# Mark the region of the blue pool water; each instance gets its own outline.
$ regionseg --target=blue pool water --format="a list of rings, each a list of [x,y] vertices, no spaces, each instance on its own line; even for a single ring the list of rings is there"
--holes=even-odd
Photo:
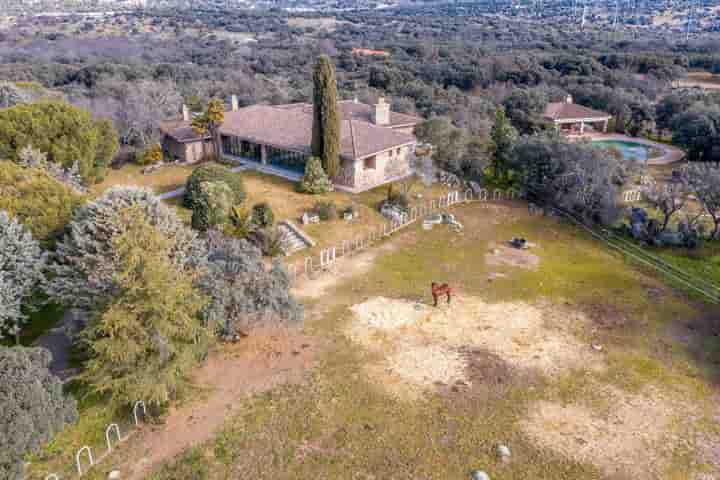
[[[593,141],[592,144],[598,146],[606,148],[613,147],[619,150],[622,154],[624,160],[630,160],[644,163],[648,161],[649,151],[648,146],[630,141],[610,140]]]

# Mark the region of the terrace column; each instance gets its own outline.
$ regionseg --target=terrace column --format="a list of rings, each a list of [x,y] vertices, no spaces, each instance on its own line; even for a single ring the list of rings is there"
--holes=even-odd
[[[606,119],[603,124],[603,133],[607,133],[608,127],[608,120]]]
[[[580,135],[584,134],[585,121],[581,121],[580,124]]]
[[[266,146],[264,145],[260,145],[261,153],[261,162],[263,165],[267,164],[267,155]]]

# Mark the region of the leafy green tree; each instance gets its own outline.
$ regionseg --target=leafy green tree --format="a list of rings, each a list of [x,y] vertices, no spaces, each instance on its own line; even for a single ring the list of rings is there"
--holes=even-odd
[[[324,170],[331,180],[338,175],[340,166],[341,118],[337,102],[337,86],[334,67],[329,57],[325,55],[321,55],[316,63],[313,76],[314,88],[312,143],[312,155],[320,158]]]
[[[46,256],[42,251],[39,244],[25,227],[15,218],[10,217],[5,211],[0,210],[0,340],[7,334],[14,336],[18,344],[22,325],[27,321],[27,313],[32,307],[30,300],[34,294],[44,281],[44,269],[46,261]]]
[[[118,149],[117,135],[107,120],[94,120],[88,112],[63,102],[38,102],[40,103],[21,104],[0,111],[0,158],[18,160],[20,151],[29,145],[47,154],[47,160],[69,169],[77,161],[79,165],[79,173],[88,184],[101,181]]]
[[[108,396],[110,403],[117,408],[141,400],[150,405],[162,406],[182,392],[188,384],[191,369],[206,355],[211,338],[210,331],[200,322],[200,313],[206,301],[193,287],[193,275],[170,261],[174,248],[174,242],[148,220],[140,206],[123,209],[119,214],[122,232],[111,240],[117,261],[117,268],[113,276],[117,291],[82,334],[90,356],[81,377],[95,393]]]
[[[241,205],[245,199],[246,195],[241,175],[233,172],[227,167],[223,165],[214,163],[208,163],[195,168],[186,183],[186,189],[183,200],[184,206],[189,209],[194,210],[196,199],[200,191],[200,183],[207,182],[222,181],[228,185],[233,193],[233,205]]]
[[[117,293],[116,274],[118,268],[114,238],[124,232],[125,225],[122,220],[120,213],[130,207],[136,206],[144,213],[144,217],[172,242],[173,247],[170,251],[169,260],[180,269],[191,270],[202,267],[202,261],[206,257],[204,243],[198,238],[198,234],[183,223],[172,209],[162,203],[153,192],[135,187],[117,187],[107,191],[96,200],[87,204],[78,210],[69,226],[69,233],[57,244],[54,261],[50,266],[53,278],[48,287],[48,294],[58,304],[91,310],[105,303]]]
[[[673,142],[687,150],[689,161],[705,161],[720,162],[720,105],[712,105],[696,104],[686,111],[674,117],[672,122],[673,136]]]
[[[326,193],[333,190],[333,186],[332,183],[324,171],[320,158],[313,156],[307,159],[305,167],[305,172],[302,180],[298,186],[298,190],[303,193],[316,194]]]
[[[45,172],[35,169],[28,169],[9,161],[0,161],[0,209],[17,218],[32,234],[35,238],[45,243],[53,243],[61,234],[72,218],[73,212],[82,205],[84,198],[60,182],[48,176]]]
[[[214,182],[204,182],[200,184],[200,191],[194,204],[191,222],[193,228],[203,232],[216,227],[224,225],[228,222],[231,209],[233,205],[233,192],[225,182],[219,181]]]
[[[506,116],[504,107],[501,106],[496,109],[495,121],[491,131],[491,141],[489,147],[494,178],[500,179],[504,177],[507,171],[507,166],[511,159],[513,149],[518,137],[517,132],[510,123]]]
[[[12,348],[0,347],[0,426],[0,477],[6,479],[22,479],[25,456],[50,440],[63,429],[65,425],[76,422],[78,416],[76,403],[73,398],[64,396],[61,380],[51,374],[48,369],[51,359],[51,353],[45,349],[16,347]]]

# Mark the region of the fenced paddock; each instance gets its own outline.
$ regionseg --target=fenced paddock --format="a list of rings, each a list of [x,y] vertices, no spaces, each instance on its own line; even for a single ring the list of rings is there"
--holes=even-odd
[[[506,190],[496,189],[491,191],[484,189],[476,190],[468,189],[464,191],[456,190],[429,200],[419,205],[415,205],[409,208],[405,217],[400,221],[387,221],[363,236],[358,236],[341,240],[340,244],[323,249],[316,255],[305,256],[302,260],[285,265],[292,280],[297,280],[301,278],[310,278],[323,272],[328,272],[339,258],[355,255],[379,243],[383,240],[423,219],[428,216],[456,205],[476,202],[485,203],[516,199],[521,197],[519,192],[512,189]]]

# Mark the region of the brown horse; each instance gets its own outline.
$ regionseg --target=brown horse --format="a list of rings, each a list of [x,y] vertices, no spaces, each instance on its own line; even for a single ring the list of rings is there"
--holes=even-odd
[[[451,301],[452,291],[450,287],[447,283],[440,284],[433,282],[431,284],[431,290],[434,301],[434,306],[437,307],[438,305],[438,297],[442,295],[447,295],[447,303],[449,304]]]

